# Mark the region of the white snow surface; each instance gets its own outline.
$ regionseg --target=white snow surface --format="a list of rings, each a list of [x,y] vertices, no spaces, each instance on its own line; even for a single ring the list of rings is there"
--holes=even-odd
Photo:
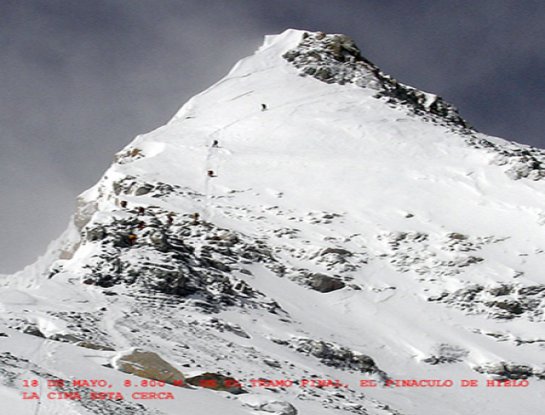
[[[123,161],[113,164],[98,184],[79,197],[90,224],[124,214],[118,205],[121,198],[131,206],[156,207],[181,215],[199,211],[201,220],[269,243],[278,259],[294,268],[344,277],[347,287],[323,294],[277,274],[258,262],[233,267],[233,274],[278,303],[287,315],[230,307],[212,315],[174,305],[159,307],[132,294],[130,287],[120,285],[107,289],[82,283],[83,263],[95,253],[98,245],[82,241],[74,223],[36,265],[2,279],[0,290],[0,333],[0,352],[21,359],[12,383],[1,377],[0,400],[14,414],[47,414],[98,414],[74,401],[47,399],[45,386],[41,387],[42,400],[22,400],[21,393],[41,389],[24,387],[23,380],[37,379],[44,385],[46,373],[62,379],[105,379],[132,401],[122,381],[139,379],[104,366],[119,352],[135,347],[156,352],[184,373],[208,371],[229,374],[242,382],[249,394],[237,395],[198,388],[165,387],[176,399],[139,401],[141,414],[288,414],[289,403],[301,414],[423,414],[540,414],[545,392],[545,380],[530,376],[527,387],[486,387],[487,375],[474,371],[476,366],[499,362],[521,363],[545,374],[545,333],[542,313],[498,320],[486,312],[472,312],[429,298],[477,283],[487,288],[508,284],[523,286],[543,286],[545,182],[509,179],[503,167],[492,164],[493,153],[470,147],[460,133],[428,121],[374,97],[375,91],[350,85],[327,84],[299,74],[281,55],[298,44],[304,32],[291,29],[277,36],[268,36],[255,54],[238,62],[225,78],[187,102],[167,125],[137,138],[119,153]],[[378,375],[332,367],[270,339],[289,341],[299,338],[323,340],[369,356],[392,379],[452,379],[452,388],[381,387]],[[129,175],[147,183],[166,183],[193,190],[199,197],[158,197],[113,194],[112,183]],[[80,313],[115,351],[92,350],[50,338],[77,332],[72,315]],[[347,388],[303,388],[296,385],[284,389],[251,387],[251,379],[309,379],[312,374],[321,379],[339,379]],[[450,273],[449,263],[465,253],[459,246],[445,250],[453,233],[471,240],[486,240],[470,254],[483,259]],[[351,251],[351,260],[363,259],[354,269],[343,269],[343,261],[329,265],[315,260],[326,247]],[[464,351],[460,361],[431,365],[423,360],[438,353],[443,344]],[[214,329],[209,320],[214,317],[242,329],[248,337]],[[399,258],[392,246],[401,234],[426,234],[425,243],[401,238]],[[27,324],[35,324],[46,338],[35,337],[20,330]],[[460,379],[477,379],[479,387],[460,388]],[[360,379],[378,380],[377,388],[360,388]],[[63,268],[61,273],[48,279],[51,264]],[[295,229],[293,237],[279,236],[278,229]],[[476,134],[503,146],[509,142]],[[400,270],[399,261],[408,261],[407,270]],[[279,361],[279,369],[263,361]],[[206,176],[211,169],[217,177]]]

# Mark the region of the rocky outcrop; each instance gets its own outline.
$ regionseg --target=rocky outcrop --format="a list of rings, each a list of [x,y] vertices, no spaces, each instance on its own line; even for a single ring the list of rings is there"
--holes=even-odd
[[[21,330],[23,333],[39,337],[44,338],[46,337],[38,327],[38,326],[33,323],[28,323],[28,324],[21,328]]]
[[[479,284],[473,284],[450,293],[444,292],[441,296],[429,299],[429,301],[440,301],[473,314],[487,314],[490,318],[509,320],[520,318],[525,318],[530,321],[543,321],[544,317],[545,299],[545,285],[524,286],[516,284],[500,284],[486,287]]]
[[[341,289],[345,287],[345,283],[338,278],[331,277],[323,274],[318,273],[314,273],[309,276],[309,285],[312,289],[322,293],[326,293]]]
[[[513,180],[528,179],[535,181],[545,179],[545,150],[533,147],[512,142],[507,144],[502,145],[491,141],[479,136],[471,136],[465,140],[472,147],[485,150],[495,155],[491,160],[491,164],[499,166],[506,167],[505,174]]]
[[[123,164],[129,163],[135,161],[144,157],[144,153],[143,153],[142,149],[135,147],[130,147],[116,154],[114,160],[116,163]]]
[[[215,317],[212,317],[208,321],[204,321],[196,322],[197,324],[204,325],[211,327],[221,332],[229,332],[234,334],[240,337],[248,339],[252,337],[247,333],[237,324],[232,323],[221,320]]]
[[[376,97],[385,99],[393,105],[402,106],[425,119],[455,128],[466,137],[467,145],[495,153],[492,164],[509,167],[504,172],[515,181],[524,178],[539,180],[545,178],[545,151],[532,147],[511,143],[507,145],[497,144],[477,135],[467,121],[460,116],[457,109],[436,95],[423,92],[403,84],[385,74],[374,64],[362,56],[354,41],[347,36],[338,34],[308,33],[297,47],[285,53],[283,57],[301,71],[303,76],[311,76],[323,82],[341,84],[351,84],[361,87],[376,90]]]
[[[225,391],[236,395],[241,394],[246,392],[242,387],[240,382],[235,379],[234,378],[217,373],[206,372],[200,375],[189,377],[186,380],[187,383],[191,385],[201,387],[218,391]]]
[[[81,230],[81,246],[92,252],[77,264],[82,283],[110,288],[120,284],[130,285],[180,297],[198,295],[200,301],[194,304],[208,304],[215,309],[228,306],[261,306],[273,312],[280,308],[244,281],[234,275],[232,271],[241,264],[260,262],[273,269],[278,265],[270,249],[264,241],[251,238],[198,219],[190,211],[186,214],[175,214],[157,206],[141,205],[134,202],[121,204],[119,200],[115,210],[90,217]],[[101,189],[103,197],[110,198],[117,196],[130,195],[134,198],[144,193],[146,198],[171,196],[188,197],[200,197],[187,189],[162,183],[144,183],[131,176],[113,182],[113,190]],[[63,274],[63,265],[49,271],[52,277]]]
[[[464,132],[472,131],[470,125],[460,116],[455,108],[436,95],[426,93],[405,85],[386,75],[375,65],[363,57],[355,43],[347,36],[338,34],[306,33],[303,39],[297,47],[285,53],[283,57],[301,71],[301,74],[311,76],[323,82],[341,84],[351,84],[361,87],[376,90],[376,98],[384,98],[391,104],[403,106],[412,112],[435,122],[457,127]]]
[[[545,380],[545,370],[538,370],[526,365],[507,362],[501,361],[503,362],[490,363],[480,366],[474,367],[475,371],[492,376],[499,380],[512,380],[527,379],[531,377],[535,377],[539,379]]]
[[[504,239],[491,237],[473,237],[456,233],[450,233],[446,235],[435,235],[419,232],[409,232],[400,231],[396,232],[389,232],[377,235],[377,239],[385,243],[387,251],[379,257],[387,260],[399,272],[415,272],[421,280],[433,281],[439,277],[454,276],[463,272],[469,267],[485,260],[481,257],[469,253],[480,250],[485,245],[502,241]],[[442,252],[438,253],[435,247],[439,247]]]
[[[94,350],[105,351],[113,351],[115,350],[111,347],[97,343],[85,340],[83,340],[75,343],[75,345],[81,347]]]
[[[307,355],[312,356],[320,360],[325,365],[345,370],[355,370],[362,373],[377,374],[382,380],[387,378],[386,373],[380,370],[372,358],[362,353],[348,349],[335,343],[299,337],[301,338],[293,338],[284,342],[284,344],[298,352]]]
[[[273,400],[266,402],[248,402],[243,405],[251,408],[256,411],[259,411],[272,414],[273,415],[297,415],[298,413],[297,409],[291,404],[289,402],[277,400]]]
[[[469,353],[466,349],[458,346],[446,344],[441,344],[436,347],[435,353],[429,357],[424,359],[424,362],[432,365],[443,364],[457,363],[462,361]]]
[[[161,381],[178,386],[185,382],[185,378],[183,374],[155,353],[147,351],[143,351],[136,349],[124,355],[115,358],[112,364],[113,367],[123,372],[135,375],[143,378]]]
[[[305,256],[314,263],[322,267],[325,267],[326,272],[332,272],[342,274],[353,272],[359,270],[368,263],[368,253],[363,249],[357,251],[359,252],[352,252],[346,249],[334,247],[329,247]]]

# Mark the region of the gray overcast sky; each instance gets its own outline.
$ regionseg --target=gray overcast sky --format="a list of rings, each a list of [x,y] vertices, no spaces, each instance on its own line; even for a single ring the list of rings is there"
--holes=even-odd
[[[252,53],[261,44],[263,36],[292,28],[347,34],[355,40],[365,56],[399,81],[442,96],[459,108],[462,115],[480,131],[545,148],[544,122],[545,82],[545,0],[533,0],[165,0],[0,0],[0,226],[0,273],[14,271],[33,261],[65,227],[73,210],[76,195],[94,184],[111,162],[114,154],[135,136],[164,124],[188,98],[206,88],[223,76],[237,60]]]

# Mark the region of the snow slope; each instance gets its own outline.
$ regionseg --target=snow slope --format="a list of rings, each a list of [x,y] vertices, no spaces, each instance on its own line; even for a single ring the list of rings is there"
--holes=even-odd
[[[122,351],[135,347],[156,352],[184,373],[220,372],[240,380],[248,393],[239,395],[199,388],[189,389],[166,385],[176,399],[133,402],[128,394],[123,401],[86,402],[49,399],[41,392],[40,413],[154,413],[223,414],[266,413],[287,414],[469,414],[539,413],[545,391],[543,308],[545,301],[545,278],[541,272],[545,242],[545,186],[542,173],[542,151],[474,132],[443,100],[393,81],[364,59],[346,37],[289,30],[277,36],[268,36],[257,53],[238,62],[225,78],[188,101],[168,124],[136,139],[120,152],[100,182],[79,197],[78,209],[68,230],[38,263],[2,280],[0,303],[2,308],[0,374],[4,386],[0,392],[17,414],[35,413],[37,401],[22,401],[23,379],[72,378],[107,379],[117,391],[130,376],[105,366]],[[260,387],[253,379],[339,379],[342,387]],[[394,387],[391,381],[405,379],[453,380],[453,387]],[[92,350],[75,345],[84,339],[114,350]],[[461,388],[461,379],[477,379],[479,387]],[[361,379],[376,381],[377,387],[360,387]],[[487,379],[501,379],[497,387],[486,387]],[[522,381],[524,387],[505,387],[511,383]]]

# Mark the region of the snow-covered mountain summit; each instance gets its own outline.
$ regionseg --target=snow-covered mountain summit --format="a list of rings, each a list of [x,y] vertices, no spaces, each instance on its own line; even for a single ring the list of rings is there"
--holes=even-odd
[[[187,413],[360,414],[466,414],[478,409],[485,414],[537,413],[545,376],[543,365],[545,282],[540,266],[544,253],[544,151],[476,133],[445,100],[395,81],[366,59],[347,36],[289,30],[277,36],[269,36],[255,54],[238,62],[225,78],[187,102],[167,125],[136,139],[116,155],[115,162],[95,186],[79,196],[78,209],[67,231],[37,264],[3,280],[3,354],[0,375],[13,381],[2,392],[8,398],[18,386],[16,374],[31,370],[42,379],[93,376],[123,385],[123,351],[136,347],[159,354],[188,378],[207,372],[217,380],[226,375],[241,382],[242,394],[167,386],[175,403],[152,399],[136,408],[128,395],[116,403],[84,400],[69,403],[74,413],[176,413],[181,402]],[[397,387],[396,380],[452,380],[453,387]],[[339,380],[339,387],[304,383],[312,379]],[[479,387],[460,388],[461,379],[477,379]],[[9,398],[28,414],[36,406]],[[281,379],[297,381],[290,387],[266,383]],[[512,389],[504,381],[522,380],[529,385]],[[487,378],[500,378],[499,387],[486,387]],[[361,379],[377,382],[374,388],[360,386]],[[42,399],[42,405],[65,405]]]

